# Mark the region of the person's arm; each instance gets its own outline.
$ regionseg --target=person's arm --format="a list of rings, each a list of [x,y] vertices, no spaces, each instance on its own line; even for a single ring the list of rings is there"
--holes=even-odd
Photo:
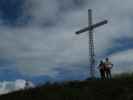
[[[113,66],[115,65],[111,63],[111,68],[115,67]]]
[[[110,64],[113,66],[114,66],[114,64]]]

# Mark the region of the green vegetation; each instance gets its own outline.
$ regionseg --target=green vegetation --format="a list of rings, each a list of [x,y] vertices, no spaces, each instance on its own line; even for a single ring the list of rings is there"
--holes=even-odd
[[[133,73],[124,73],[120,74],[114,75],[114,79],[123,79],[121,80],[126,79],[129,80],[127,79],[132,80],[133,80]]]
[[[42,86],[32,89],[23,90],[12,93],[5,95],[0,96],[0,100],[133,100],[133,74],[124,74],[120,75],[116,75],[114,79],[110,80],[95,80],[77,81],[70,82],[58,83],[50,84],[48,83],[43,86]]]

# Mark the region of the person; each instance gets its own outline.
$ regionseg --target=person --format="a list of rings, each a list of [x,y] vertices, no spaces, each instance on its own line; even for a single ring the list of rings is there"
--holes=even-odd
[[[98,66],[100,73],[101,79],[104,80],[105,80],[105,64],[101,59],[99,66]]]
[[[29,87],[29,81],[27,79],[25,82],[25,89],[28,89]]]
[[[26,80],[25,83],[25,89],[34,88],[34,84],[30,81]]]
[[[111,79],[112,77],[111,72],[112,67],[113,69],[113,65],[109,60],[109,58],[106,58],[105,61],[105,71],[106,79]]]

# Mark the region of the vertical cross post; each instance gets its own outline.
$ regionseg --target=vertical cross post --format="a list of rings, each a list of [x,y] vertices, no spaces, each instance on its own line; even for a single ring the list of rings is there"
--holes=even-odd
[[[89,39],[89,59],[90,65],[89,63],[90,67],[89,65],[90,69],[90,77],[93,78],[95,77],[95,56],[94,47],[94,43],[93,36],[94,38],[93,33],[93,28],[92,28],[88,31],[89,35],[88,33]],[[91,27],[92,25],[92,11],[90,8],[88,11],[88,27]]]

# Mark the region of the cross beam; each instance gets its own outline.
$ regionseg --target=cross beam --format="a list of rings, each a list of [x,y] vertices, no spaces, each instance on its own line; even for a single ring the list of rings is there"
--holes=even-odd
[[[88,27],[84,27],[86,28],[80,30],[76,32],[77,35],[87,31],[92,30],[105,24],[107,24],[107,22],[109,21],[105,20],[101,22],[100,22]]]
[[[88,27],[86,27],[76,32],[77,35],[88,31],[89,37],[89,55],[90,69],[90,77],[93,78],[95,77],[95,54],[94,47],[94,43],[93,36],[94,38],[93,34],[93,31],[94,29],[99,27],[103,25],[108,23],[108,21],[106,20],[100,22],[95,24],[92,24],[92,11],[90,8],[88,11]]]

